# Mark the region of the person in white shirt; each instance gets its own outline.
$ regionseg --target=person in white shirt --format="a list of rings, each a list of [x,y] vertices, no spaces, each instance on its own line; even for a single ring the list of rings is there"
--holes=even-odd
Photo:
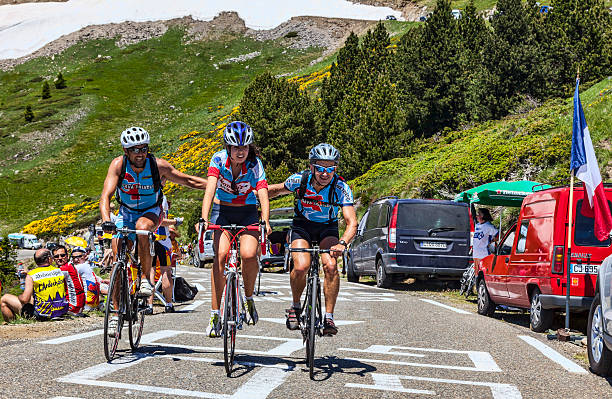
[[[97,309],[100,303],[100,284],[90,264],[87,260],[87,253],[85,249],[81,247],[75,247],[72,252],[72,262],[81,278],[83,287],[85,291],[86,297],[84,311]]]
[[[472,245],[473,247],[473,254],[474,264],[478,269],[481,259],[489,255],[488,244],[491,242],[496,240],[498,235],[498,230],[491,223],[493,219],[488,209],[484,208],[479,208],[476,214],[477,223],[475,227]]]

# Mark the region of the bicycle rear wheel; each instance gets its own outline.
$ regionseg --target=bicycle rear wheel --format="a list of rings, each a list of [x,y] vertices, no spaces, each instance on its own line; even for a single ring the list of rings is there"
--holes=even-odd
[[[126,281],[125,271],[123,263],[117,262],[114,266],[109,285],[106,304],[104,322],[104,353],[108,362],[112,361],[115,356],[122,329],[123,321],[123,312],[125,309],[125,299],[127,287],[125,287]],[[109,325],[110,321],[113,316],[117,316],[118,320],[117,327],[113,330],[109,329]],[[117,302],[113,301],[115,296],[117,296]]]
[[[227,376],[230,376],[232,371],[234,359],[237,324],[237,316],[236,312],[238,299],[235,275],[233,272],[228,274],[226,280],[225,297],[223,317],[224,356],[224,363]]]
[[[308,333],[306,343],[307,363],[309,367],[310,380],[314,379],[314,365],[315,343],[315,339],[317,327],[317,315],[318,303],[319,294],[318,296],[319,289],[318,285],[319,281],[315,276],[312,279],[310,292],[311,294],[308,312],[308,324],[307,322]]]
[[[147,306],[147,299],[145,298],[139,297],[135,294],[139,291],[141,279],[140,273],[139,272],[137,278],[134,282],[134,291],[131,286],[129,290],[130,306],[130,313],[128,316],[130,346],[133,351],[137,349],[142,335],[144,320],[144,311]]]

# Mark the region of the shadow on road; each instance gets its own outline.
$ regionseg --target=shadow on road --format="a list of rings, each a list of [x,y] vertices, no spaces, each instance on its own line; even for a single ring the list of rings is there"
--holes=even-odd
[[[356,360],[339,358],[335,356],[326,356],[326,357],[315,359],[314,363],[316,370],[314,374],[314,380],[319,381],[324,381],[330,378],[334,374],[341,374],[358,375],[365,378],[367,372],[368,373],[376,372],[377,368],[371,365]],[[303,370],[308,372],[308,367]]]

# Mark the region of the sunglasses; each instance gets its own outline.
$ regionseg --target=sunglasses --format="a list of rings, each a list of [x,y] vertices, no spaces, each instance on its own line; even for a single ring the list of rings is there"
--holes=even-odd
[[[128,151],[134,153],[134,154],[143,153],[147,153],[149,149],[148,145],[140,148],[134,147],[128,148]]]
[[[85,257],[85,254],[82,254],[78,255],[73,255],[72,258],[77,259],[77,258],[81,258]]]
[[[67,257],[67,254],[63,253],[65,254],[56,254],[52,256],[55,258],[63,258]]]
[[[336,171],[337,166],[325,167],[315,164],[314,163],[315,170],[320,173],[326,173],[330,174]]]

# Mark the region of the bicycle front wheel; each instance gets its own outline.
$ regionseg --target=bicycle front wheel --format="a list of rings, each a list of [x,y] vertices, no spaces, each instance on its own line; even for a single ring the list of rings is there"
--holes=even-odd
[[[312,279],[310,293],[311,294],[308,312],[308,324],[307,322],[308,333],[306,343],[307,363],[309,367],[310,380],[314,379],[314,364],[315,342],[318,321],[317,320],[317,314],[319,295],[319,288],[318,284],[319,282],[317,278],[313,277]]]
[[[122,329],[123,319],[123,312],[125,309],[125,297],[127,292],[125,270],[123,263],[117,262],[114,266],[109,285],[105,310],[104,325],[104,353],[108,362],[112,361],[115,356]],[[113,317],[117,317],[118,321],[115,328],[110,328],[110,322]]]
[[[224,363],[227,376],[231,375],[234,360],[237,323],[237,303],[238,299],[235,273],[229,273],[226,278],[225,297],[223,317],[223,326],[224,348]]]

